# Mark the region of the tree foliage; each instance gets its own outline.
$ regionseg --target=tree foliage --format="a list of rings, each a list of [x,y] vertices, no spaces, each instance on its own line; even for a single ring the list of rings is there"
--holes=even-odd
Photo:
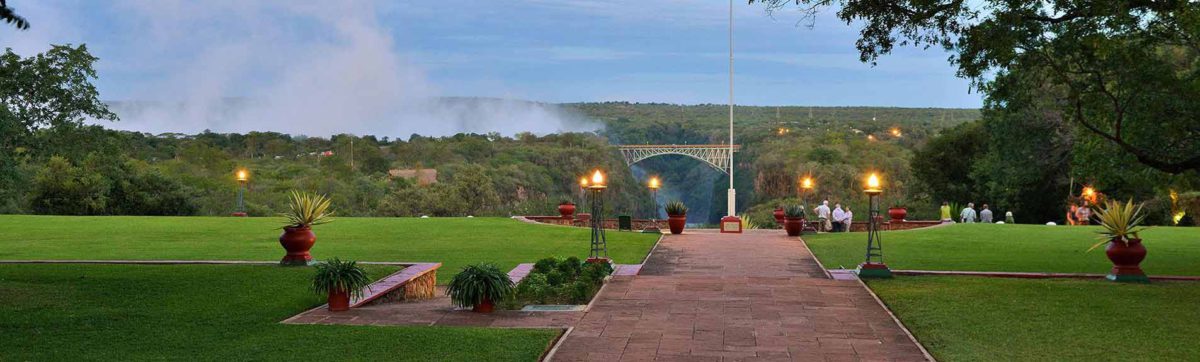
[[[958,67],[959,75],[973,79],[995,105],[1002,107],[1020,92],[1038,92],[1055,100],[1054,109],[1086,134],[1105,140],[1144,165],[1173,175],[1200,168],[1200,103],[1189,101],[1200,96],[1200,2],[1181,0],[1154,1],[1148,0],[1013,1],[917,0],[879,1],[851,0],[751,0],[777,10],[794,3],[812,15],[829,6],[838,7],[837,16],[848,23],[863,24],[856,44],[862,61],[874,62],[898,45],[940,46],[953,54],[949,60]],[[995,80],[985,79],[995,73]]]

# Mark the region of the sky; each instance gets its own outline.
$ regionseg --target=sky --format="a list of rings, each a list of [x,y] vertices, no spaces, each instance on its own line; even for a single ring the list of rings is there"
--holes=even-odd
[[[98,58],[96,84],[103,100],[177,102],[183,106],[152,109],[117,109],[122,119],[115,128],[160,132],[275,130],[321,134],[334,132],[451,134],[458,131],[549,132],[594,127],[586,121],[548,105],[504,101],[468,107],[435,101],[441,97],[485,97],[553,103],[599,101],[661,102],[691,104],[728,102],[728,2],[708,0],[475,0],[445,1],[163,0],[8,0],[9,5],[31,21],[31,30],[0,29],[0,44],[26,56],[46,49],[50,44],[85,43]],[[734,5],[735,103],[753,105],[951,107],[978,108],[983,101],[946,61],[948,54],[939,49],[901,48],[872,65],[860,63],[854,45],[858,29],[836,19],[830,9],[808,23],[794,9],[768,14],[762,6],[737,0]],[[253,100],[254,107],[229,111],[226,100],[232,96]]]

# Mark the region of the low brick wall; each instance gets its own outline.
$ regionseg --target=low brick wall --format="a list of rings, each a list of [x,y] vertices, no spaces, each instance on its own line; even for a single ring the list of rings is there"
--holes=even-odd
[[[590,227],[590,217],[586,214],[582,216],[577,215],[572,218],[566,218],[559,216],[523,216],[527,219],[535,222],[560,225],[582,227]],[[632,219],[632,229],[636,231],[645,229],[648,226],[654,225],[661,229],[666,229],[667,225],[666,220],[658,220],[652,221],[648,219]],[[619,220],[614,218],[610,218],[603,221],[602,227],[606,229],[617,229]]]
[[[436,296],[436,283],[437,271],[442,263],[414,263],[402,270],[373,283],[364,290],[362,298],[356,298],[351,301],[351,308],[367,305],[431,299]]]
[[[942,224],[942,221],[910,221],[906,220],[901,222],[889,221],[882,222],[882,230],[887,231],[892,231],[913,229],[934,226]],[[850,230],[852,232],[865,232],[867,228],[867,222],[865,221],[852,223]]]

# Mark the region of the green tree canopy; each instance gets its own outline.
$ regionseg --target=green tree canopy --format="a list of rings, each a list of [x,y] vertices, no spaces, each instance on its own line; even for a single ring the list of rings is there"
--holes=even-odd
[[[775,10],[794,4],[812,16],[826,7],[838,7],[837,16],[848,23],[863,24],[856,45],[862,61],[872,63],[898,45],[939,46],[951,52],[950,63],[957,65],[959,75],[973,79],[992,105],[1002,107],[1025,92],[1038,92],[1056,100],[1053,110],[1088,134],[1106,140],[1144,165],[1173,175],[1200,168],[1200,103],[1192,101],[1200,96],[1200,2],[1181,0],[1054,0],[1032,1],[987,0],[977,1],[953,0],[752,0]],[[995,80],[985,79],[994,73]]]

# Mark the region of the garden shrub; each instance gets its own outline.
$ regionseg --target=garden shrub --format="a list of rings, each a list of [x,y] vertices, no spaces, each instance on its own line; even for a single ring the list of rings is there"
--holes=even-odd
[[[522,280],[516,287],[515,300],[507,304],[511,307],[518,308],[527,304],[586,304],[597,293],[605,278],[612,273],[612,266],[606,263],[585,263],[576,257],[562,258],[551,258],[542,259],[536,262],[529,275]]]

